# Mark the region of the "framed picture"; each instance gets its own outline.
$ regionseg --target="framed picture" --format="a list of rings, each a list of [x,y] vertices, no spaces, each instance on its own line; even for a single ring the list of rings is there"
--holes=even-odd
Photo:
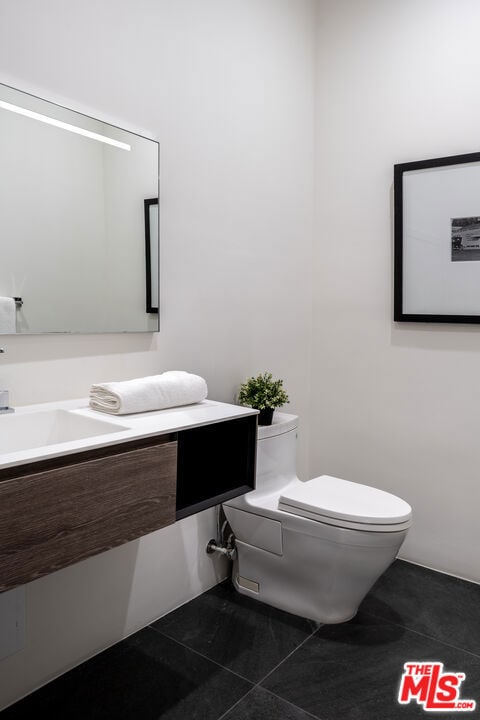
[[[480,152],[461,155],[395,165],[394,172],[394,321],[414,322],[480,323]]]
[[[146,280],[146,313],[158,313],[159,305],[159,229],[158,206],[158,198],[144,199],[145,235]]]

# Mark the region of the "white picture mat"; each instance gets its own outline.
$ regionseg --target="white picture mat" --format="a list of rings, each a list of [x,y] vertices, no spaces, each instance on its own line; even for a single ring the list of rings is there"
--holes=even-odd
[[[460,315],[480,315],[480,261],[452,262],[451,219],[458,218],[480,216],[480,162],[448,166],[404,172],[403,180],[403,313],[408,314]]]

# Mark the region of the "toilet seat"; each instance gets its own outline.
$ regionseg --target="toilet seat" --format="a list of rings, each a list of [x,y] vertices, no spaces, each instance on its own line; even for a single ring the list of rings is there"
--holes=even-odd
[[[322,475],[309,481],[290,485],[279,495],[278,510],[339,527],[375,532],[396,532],[409,528],[411,524],[411,507],[406,502],[392,494],[378,489],[326,475]]]

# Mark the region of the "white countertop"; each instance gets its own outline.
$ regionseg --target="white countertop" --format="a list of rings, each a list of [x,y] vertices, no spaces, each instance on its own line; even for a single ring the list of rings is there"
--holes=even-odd
[[[127,415],[114,415],[92,410],[88,404],[88,399],[60,401],[15,408],[15,414],[7,415],[0,415],[0,438],[3,434],[8,447],[8,433],[13,424],[9,418],[19,418],[39,413],[48,413],[45,417],[51,416],[52,411],[62,410],[75,415],[104,422],[109,424],[108,432],[65,442],[59,442],[55,444],[42,444],[37,447],[32,447],[11,452],[0,452],[0,469],[122,443],[137,439],[174,432],[246,416],[258,414],[258,411],[251,408],[207,400],[196,404],[156,411]],[[112,425],[118,425],[118,432],[113,429]]]

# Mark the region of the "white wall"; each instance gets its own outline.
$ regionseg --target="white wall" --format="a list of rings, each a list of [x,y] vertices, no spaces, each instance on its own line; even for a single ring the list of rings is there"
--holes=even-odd
[[[314,0],[142,0],[85,0],[81,4],[59,0],[3,0],[0,6],[0,80],[126,127],[148,133],[161,141],[161,334],[63,337],[8,337],[0,363],[0,384],[10,389],[13,405],[85,396],[92,382],[111,379],[126,379],[177,367],[205,375],[212,398],[231,402],[239,383],[249,374],[269,370],[283,377],[293,400],[290,408],[305,417],[309,409],[309,368],[311,305],[310,267],[313,206],[315,31]],[[27,648],[0,663],[0,706],[216,583],[218,577],[203,549],[214,528],[214,512],[206,513],[27,585]],[[306,467],[307,438],[306,427],[302,436],[301,467]]]
[[[478,441],[480,328],[474,327],[392,323],[392,184],[394,163],[479,151],[480,96],[476,91],[480,69],[480,48],[477,35],[480,24],[480,5],[472,0],[318,0],[317,194],[318,212],[315,248],[313,388],[312,473],[328,472],[393,491],[411,502],[415,521],[402,551],[404,558],[480,582],[480,525],[478,521],[480,449]]]

